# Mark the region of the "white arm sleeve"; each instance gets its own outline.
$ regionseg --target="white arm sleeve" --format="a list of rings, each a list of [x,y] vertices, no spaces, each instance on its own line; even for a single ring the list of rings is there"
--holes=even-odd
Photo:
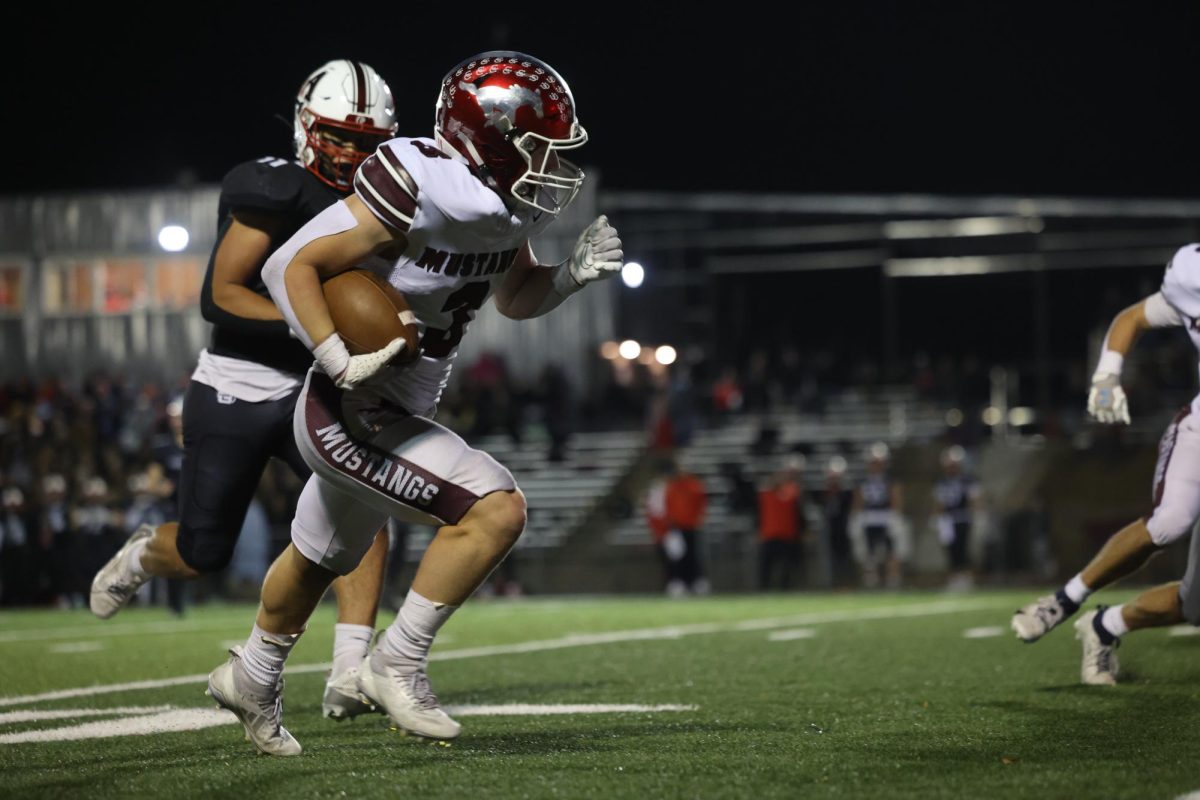
[[[261,271],[261,277],[272,298],[284,317],[293,333],[311,350],[316,346],[295,315],[285,285],[284,276],[287,268],[298,252],[307,244],[320,238],[350,230],[357,226],[357,220],[343,201],[338,201],[309,221],[267,259]]]
[[[1180,326],[1184,324],[1183,318],[1178,311],[1167,302],[1161,291],[1148,297],[1144,302],[1144,315],[1151,328],[1162,328]]]

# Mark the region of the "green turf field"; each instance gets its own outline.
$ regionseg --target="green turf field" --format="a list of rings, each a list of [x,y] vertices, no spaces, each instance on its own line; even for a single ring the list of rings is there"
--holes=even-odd
[[[1200,638],[1153,631],[1129,637],[1121,651],[1126,683],[1113,689],[1078,686],[1078,648],[1068,627],[1033,646],[1018,643],[1006,629],[1010,611],[1033,594],[1023,593],[806,595],[673,601],[658,598],[477,601],[452,618],[435,649],[430,675],[443,703],[457,706],[517,705],[498,715],[463,714],[464,736],[447,748],[400,737],[375,716],[338,725],[320,717],[320,696],[332,639],[333,608],[323,607],[292,656],[284,721],[306,749],[297,760],[257,756],[236,723],[224,723],[203,695],[203,674],[223,660],[226,644],[244,638],[253,615],[251,607],[201,607],[179,622],[156,610],[129,610],[106,624],[77,611],[0,614],[0,797],[449,797],[970,797],[1171,798],[1199,788]],[[675,709],[546,714],[534,704],[671,706]],[[966,638],[967,629],[999,627],[999,635]],[[171,721],[200,729],[161,733]],[[159,732],[132,736],[136,725]]]

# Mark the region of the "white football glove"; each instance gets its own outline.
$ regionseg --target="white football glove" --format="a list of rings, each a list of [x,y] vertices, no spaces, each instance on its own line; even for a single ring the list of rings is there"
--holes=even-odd
[[[1093,377],[1088,397],[1088,413],[1095,421],[1106,424],[1130,424],[1130,419],[1126,396],[1119,382],[1119,377],[1111,373],[1097,373]]]
[[[391,361],[405,346],[405,339],[398,337],[392,340],[382,349],[366,354],[351,356],[340,336],[335,332],[313,350],[313,354],[323,371],[334,379],[335,384],[339,389],[347,390],[355,388],[374,375]]]
[[[620,272],[623,264],[622,244],[616,229],[610,225],[606,216],[602,214],[581,234],[568,261],[555,272],[554,287],[564,297],[577,291],[588,283],[608,278]]]

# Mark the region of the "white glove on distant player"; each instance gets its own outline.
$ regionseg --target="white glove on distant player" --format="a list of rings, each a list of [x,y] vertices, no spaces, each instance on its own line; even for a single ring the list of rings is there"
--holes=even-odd
[[[581,234],[568,261],[556,271],[554,278],[554,288],[563,298],[577,291],[588,283],[611,277],[621,270],[623,262],[622,244],[616,229],[610,225],[606,216],[602,214]]]
[[[351,357],[340,336],[335,332],[313,350],[313,354],[318,363],[326,374],[333,378],[336,386],[344,390],[353,389],[374,375],[391,361],[405,346],[405,340],[398,337],[392,340],[383,348],[374,352]]]
[[[1121,423],[1130,424],[1130,419],[1126,396],[1119,382],[1119,376],[1111,373],[1097,373],[1093,376],[1091,388],[1089,392],[1087,409],[1090,416],[1100,423],[1109,424]]]

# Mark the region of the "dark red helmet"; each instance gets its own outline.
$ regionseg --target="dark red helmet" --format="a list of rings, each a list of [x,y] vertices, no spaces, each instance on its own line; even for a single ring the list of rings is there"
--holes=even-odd
[[[462,154],[491,189],[536,209],[556,214],[573,199],[585,179],[581,170],[557,155],[558,151],[576,148],[587,142],[587,134],[578,121],[573,97],[567,84],[549,65],[534,57],[512,51],[489,51],[469,58],[452,68],[443,80],[437,104],[435,134],[440,145]]]

